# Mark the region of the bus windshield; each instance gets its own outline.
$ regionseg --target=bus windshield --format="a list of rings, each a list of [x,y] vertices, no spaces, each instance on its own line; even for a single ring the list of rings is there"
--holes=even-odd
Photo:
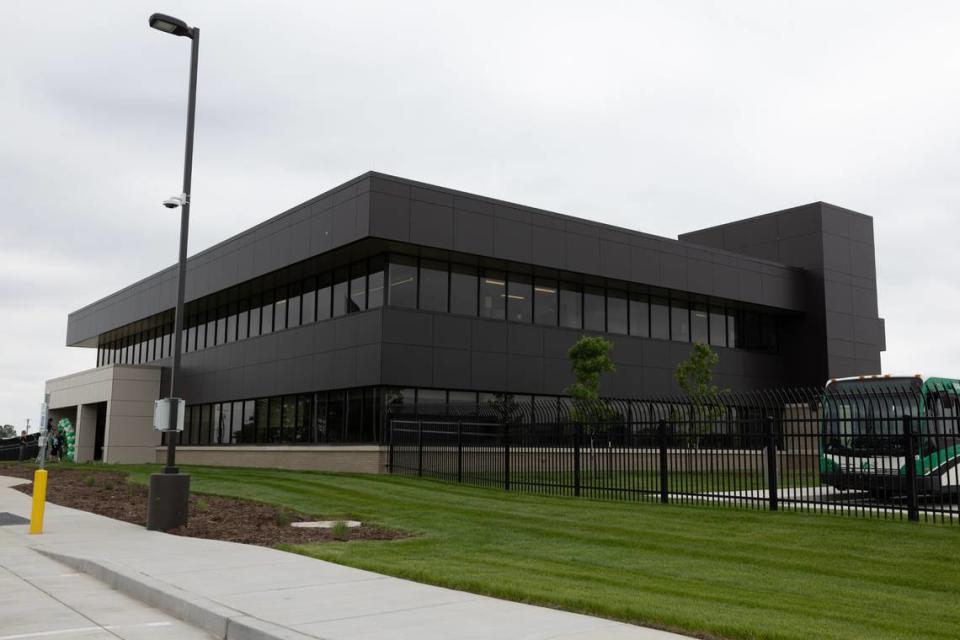
[[[843,381],[832,383],[826,387],[823,401],[824,437],[828,450],[849,455],[896,455],[902,447],[903,419],[905,415],[918,417],[921,380],[914,378],[883,378]]]

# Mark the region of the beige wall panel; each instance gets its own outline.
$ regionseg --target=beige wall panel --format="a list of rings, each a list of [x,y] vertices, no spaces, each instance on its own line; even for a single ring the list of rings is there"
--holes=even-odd
[[[265,446],[193,447],[177,447],[177,463],[182,464],[251,467],[377,474],[386,472],[387,452],[386,448],[374,446],[338,447],[283,447]],[[165,462],[166,448],[157,448],[154,461],[161,463]]]

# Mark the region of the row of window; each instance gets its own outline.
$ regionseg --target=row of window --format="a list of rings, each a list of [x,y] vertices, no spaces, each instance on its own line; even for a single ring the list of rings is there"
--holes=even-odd
[[[776,320],[774,316],[747,311],[723,304],[690,303],[669,296],[627,291],[625,284],[623,288],[585,285],[549,278],[398,255],[390,255],[388,277],[388,302],[390,306],[412,308],[518,322],[688,342],[698,342],[725,347],[755,349],[773,349],[776,345]]]
[[[382,255],[245,298],[241,301],[188,313],[183,336],[183,352],[190,352],[381,306],[386,302],[393,307],[411,308],[517,322],[687,342],[699,342],[722,347],[771,350],[776,349],[776,317],[721,303],[692,303],[669,296],[630,291],[624,288],[585,285],[556,279],[393,254],[388,260]],[[98,349],[98,366],[116,363],[139,364],[171,356],[172,350],[172,320],[163,325],[107,343]]]
[[[556,396],[539,396],[430,389],[389,389],[377,387],[271,397],[249,400],[191,405],[187,407],[184,430],[178,444],[191,445],[283,444],[373,444],[386,442],[385,409],[400,414],[444,412],[449,404],[459,407],[507,403],[521,412],[536,401],[538,405],[568,401]],[[525,417],[517,414],[514,419]]]
[[[182,353],[188,353],[311,323],[382,306],[384,301],[384,257],[379,256],[309,278],[294,284],[279,287],[261,294],[256,294],[237,302],[188,314],[182,336]],[[98,349],[98,366],[113,364],[139,364],[170,357],[173,350],[173,324],[171,320],[160,326],[110,342]]]
[[[382,427],[382,393],[376,388],[347,390],[271,397],[251,400],[192,405],[187,407],[184,428],[178,443],[186,445],[371,443],[380,442]]]

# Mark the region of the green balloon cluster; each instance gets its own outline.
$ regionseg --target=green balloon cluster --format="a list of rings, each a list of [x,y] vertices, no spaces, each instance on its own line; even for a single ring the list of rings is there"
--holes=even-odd
[[[58,431],[61,433],[66,445],[66,458],[71,461],[75,461],[75,431],[73,426],[68,418],[64,417],[58,422]]]

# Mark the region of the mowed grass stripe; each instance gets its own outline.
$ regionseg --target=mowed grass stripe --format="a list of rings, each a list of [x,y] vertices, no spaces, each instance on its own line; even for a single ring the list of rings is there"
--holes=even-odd
[[[581,499],[506,492],[407,477],[342,475],[276,470],[190,467],[194,490],[260,500],[325,517],[349,516],[409,531],[417,537],[388,542],[359,542],[296,546],[296,552],[365,569],[444,586],[712,637],[747,638],[960,638],[959,577],[954,569],[960,528],[836,516],[730,508],[713,505],[673,505]],[[141,482],[153,468],[133,466],[131,470]]]

